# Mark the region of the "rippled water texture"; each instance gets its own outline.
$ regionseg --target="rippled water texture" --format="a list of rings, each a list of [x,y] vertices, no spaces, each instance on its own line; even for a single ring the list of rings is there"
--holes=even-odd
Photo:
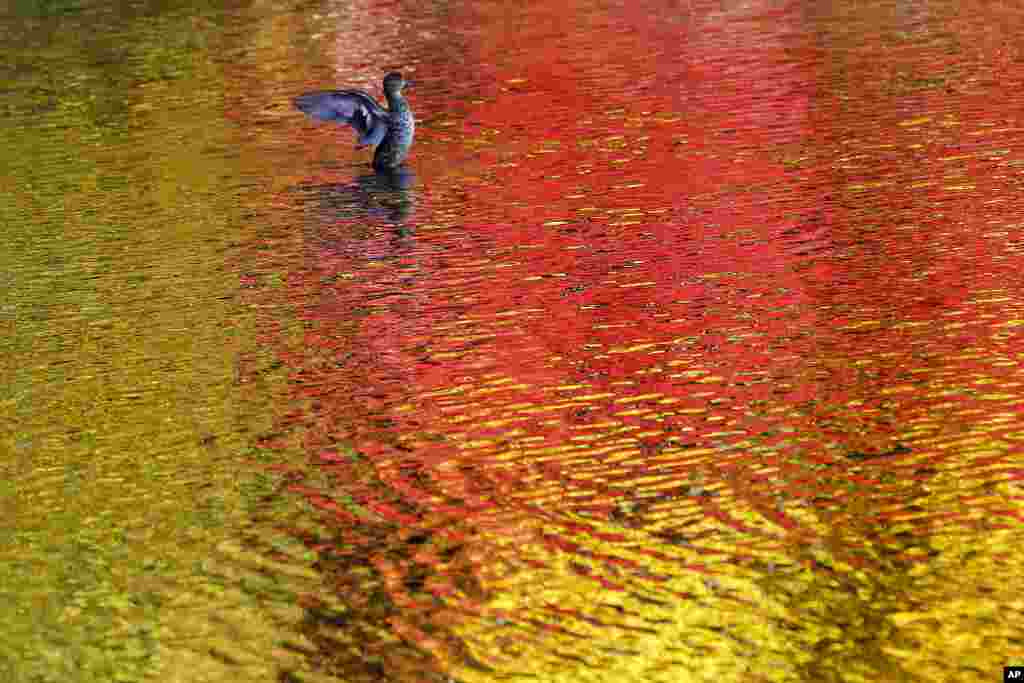
[[[544,2],[173,3],[18,0],[0,9],[0,224],[3,228],[0,381],[0,678],[6,681],[678,682],[693,681],[994,681],[1023,655],[1020,549],[1024,534],[1024,95],[1024,8],[1013,2],[718,2],[671,0]],[[360,86],[379,96],[381,76],[394,68],[411,78],[418,137],[405,170],[376,176],[350,130],[307,120],[289,101],[305,90]]]

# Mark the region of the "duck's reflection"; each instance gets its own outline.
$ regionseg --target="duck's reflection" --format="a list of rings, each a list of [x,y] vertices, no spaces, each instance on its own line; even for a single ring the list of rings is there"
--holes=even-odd
[[[415,209],[415,173],[407,167],[401,166],[390,171],[362,174],[350,182],[299,186],[298,190],[304,197],[307,210],[307,235],[322,245],[345,251],[355,241],[359,242],[362,255],[367,258],[387,258],[387,248],[404,250],[411,246],[414,228],[410,221]]]

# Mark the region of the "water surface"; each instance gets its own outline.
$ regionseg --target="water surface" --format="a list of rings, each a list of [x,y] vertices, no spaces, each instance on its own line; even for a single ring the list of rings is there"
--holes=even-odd
[[[1020,9],[1008,3],[584,2],[553,9],[544,3],[338,4],[15,3],[0,16],[2,94],[4,273],[2,592],[10,612],[0,662],[6,680],[613,681],[989,681],[1019,655],[1021,498],[1024,425],[1021,179]],[[402,174],[376,176],[350,131],[304,120],[289,98],[309,88],[378,86],[390,68],[413,78],[419,139]]]

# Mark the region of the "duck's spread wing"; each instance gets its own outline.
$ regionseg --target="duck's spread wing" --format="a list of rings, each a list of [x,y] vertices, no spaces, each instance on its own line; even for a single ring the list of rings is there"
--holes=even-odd
[[[295,98],[294,102],[296,107],[314,119],[325,121],[331,121],[350,125],[358,133],[360,145],[376,145],[380,143],[387,131],[388,112],[381,107],[370,95],[358,90],[342,90],[340,91],[319,91],[307,93]]]

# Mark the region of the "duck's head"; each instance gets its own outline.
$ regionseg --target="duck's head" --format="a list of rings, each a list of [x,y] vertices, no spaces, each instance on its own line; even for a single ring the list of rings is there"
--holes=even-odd
[[[391,94],[397,94],[401,92],[404,87],[408,84],[399,72],[391,72],[386,75],[383,82],[383,86],[386,93]]]

